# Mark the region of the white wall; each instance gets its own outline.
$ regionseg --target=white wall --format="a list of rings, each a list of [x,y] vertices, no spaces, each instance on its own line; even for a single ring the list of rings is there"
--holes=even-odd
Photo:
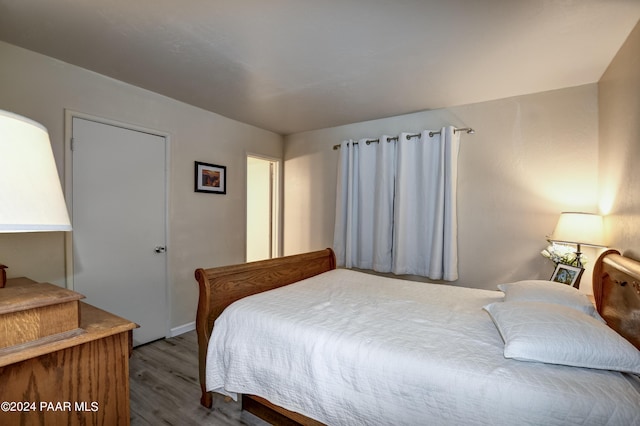
[[[253,157],[247,157],[247,247],[246,262],[268,259],[270,256],[272,247],[270,230],[271,214],[271,192],[270,161]]]
[[[63,174],[64,142],[64,110],[68,109],[164,132],[170,134],[169,231],[168,263],[171,306],[171,328],[194,321],[197,304],[197,284],[193,275],[196,268],[243,262],[245,257],[246,152],[272,157],[282,157],[283,140],[280,135],[229,119],[21,48],[0,42],[0,109],[9,110],[36,120],[48,128],[59,173]],[[64,237],[59,233],[16,235],[0,234],[0,263],[8,264],[7,276],[28,276],[36,280],[64,284]],[[226,165],[227,169],[227,195],[216,195],[193,192],[194,160]]]
[[[620,250],[626,255],[640,260],[640,166],[638,162],[640,158],[640,23],[632,32],[602,77],[599,84],[600,142],[600,206],[603,214],[606,214],[605,225],[609,239],[609,245]]]
[[[423,129],[436,129],[449,124],[459,127],[474,127],[475,135],[462,135],[461,143],[458,190],[459,258],[460,277],[456,285],[495,289],[496,283],[529,278],[548,279],[553,271],[553,264],[538,253],[548,245],[544,237],[552,232],[560,211],[597,211],[598,126],[597,84],[577,87],[451,108],[429,111],[285,136],[285,214],[284,245],[285,255],[332,246],[334,220],[336,175],[338,152],[331,147],[345,139],[376,138],[380,135],[396,135],[402,131],[417,132]],[[590,292],[590,270],[587,270],[582,288]],[[596,254],[585,251],[592,258]]]

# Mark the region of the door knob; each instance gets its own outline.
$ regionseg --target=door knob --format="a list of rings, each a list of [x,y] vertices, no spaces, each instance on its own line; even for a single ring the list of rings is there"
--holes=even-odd
[[[164,253],[166,251],[166,247],[162,246],[156,246],[154,249],[155,253]]]

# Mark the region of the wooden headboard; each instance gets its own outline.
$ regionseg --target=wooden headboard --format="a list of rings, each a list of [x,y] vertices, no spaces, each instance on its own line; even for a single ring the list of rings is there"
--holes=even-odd
[[[640,350],[640,262],[621,255],[617,250],[608,250],[601,255],[594,266],[593,277],[593,290],[597,308],[599,313],[606,321],[608,325],[628,340]]]
[[[201,404],[209,408],[212,404],[211,394],[205,388],[206,355],[209,340],[215,321],[227,306],[244,297],[270,290],[308,278],[336,268],[335,253],[329,248],[323,250],[295,255],[235,265],[204,269],[200,268],[195,271],[195,277],[199,285],[199,299],[196,318],[196,330],[198,338],[200,383],[202,391]]]

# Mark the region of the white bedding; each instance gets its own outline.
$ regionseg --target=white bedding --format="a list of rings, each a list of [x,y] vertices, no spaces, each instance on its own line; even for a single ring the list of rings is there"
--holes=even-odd
[[[503,298],[502,292],[396,280],[342,269],[337,269],[292,285],[245,298],[229,306],[216,321],[208,349],[206,379],[208,389],[236,398],[236,393],[255,394],[283,407],[331,425],[523,425],[627,425],[640,424],[640,389],[637,377],[615,372],[511,360],[503,357],[504,344],[494,324],[482,307]]]

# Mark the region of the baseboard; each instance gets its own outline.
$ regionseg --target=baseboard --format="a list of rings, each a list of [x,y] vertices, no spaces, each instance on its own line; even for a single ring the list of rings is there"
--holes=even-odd
[[[195,321],[176,327],[172,328],[170,331],[170,337],[174,337],[188,332],[194,330],[195,330]]]

